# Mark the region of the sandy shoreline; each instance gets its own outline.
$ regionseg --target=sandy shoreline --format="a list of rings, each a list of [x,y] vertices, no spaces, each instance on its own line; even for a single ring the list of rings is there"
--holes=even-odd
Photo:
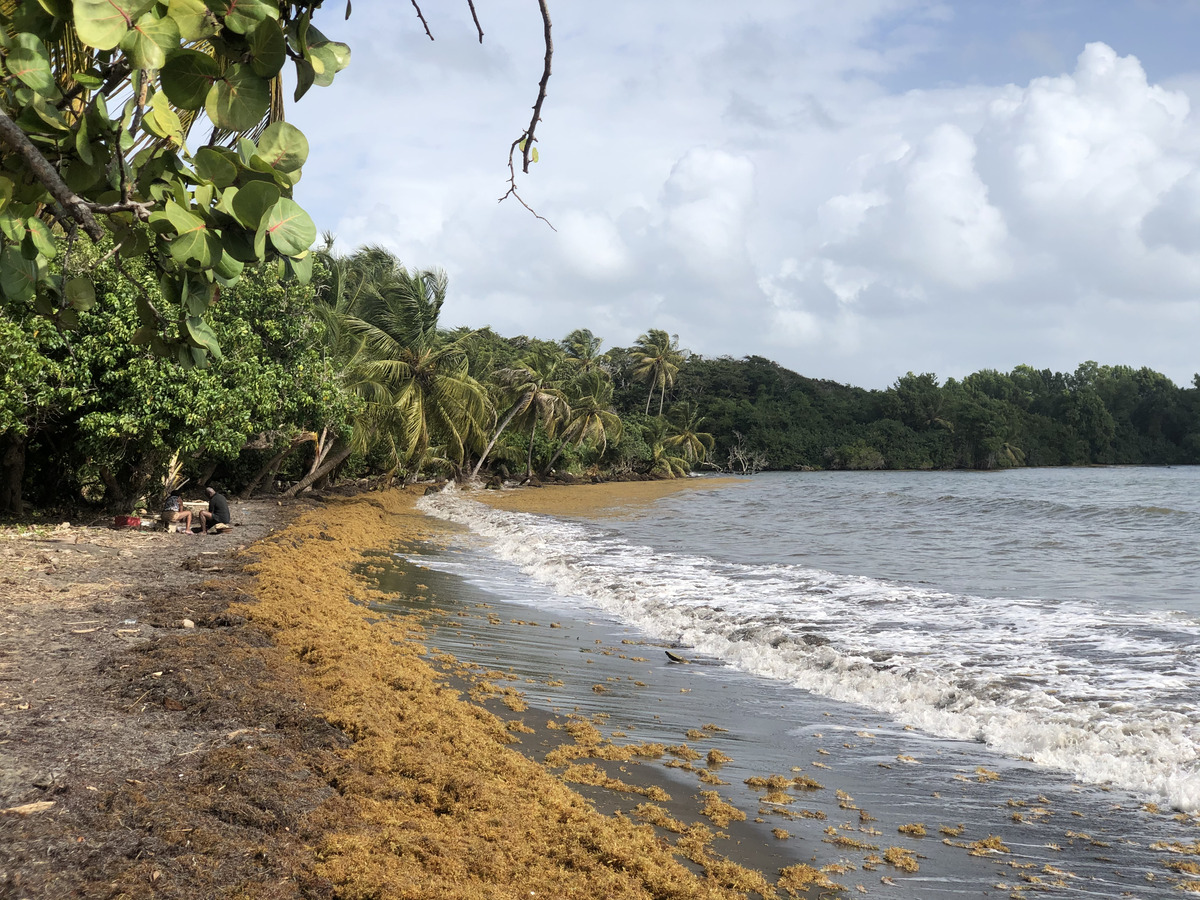
[[[666,480],[638,482],[609,482],[597,484],[565,485],[548,485],[536,488],[522,488],[477,492],[474,497],[497,508],[515,511],[562,516],[585,515],[592,517],[607,515],[619,516],[639,507],[644,507],[659,499],[681,491],[711,489],[749,483],[749,479],[726,476],[701,476]]]
[[[819,896],[823,878],[857,892],[919,898],[926,885],[971,868],[997,885],[1022,867],[997,850],[972,851],[985,821],[1008,820],[1012,787],[979,777],[956,782],[968,833],[936,834],[962,823],[930,821],[928,839],[896,834],[906,810],[888,809],[891,778],[928,797],[919,766],[901,774],[874,774],[895,764],[868,735],[830,741],[815,699],[800,723],[777,722],[824,788],[807,791],[788,767],[746,770],[747,731],[769,721],[716,703],[737,674],[666,664],[663,652],[586,620],[531,623],[518,607],[443,602],[430,571],[392,559],[392,547],[445,542],[448,526],[415,510],[418,492],[393,491],[261,512],[260,541],[231,557],[217,544],[167,536],[101,562],[95,590],[70,575],[37,576],[77,604],[73,614],[48,616],[44,599],[13,597],[0,644],[0,756],[12,773],[0,819],[0,896],[309,898],[546,897],[714,898]],[[507,508],[563,515],[638,514],[665,493],[718,485],[716,478],[479,493],[479,499]],[[22,645],[54,637],[43,664],[10,666]],[[884,862],[889,847],[911,848],[920,874],[906,875],[903,854]],[[143,753],[129,753],[129,738],[140,733],[155,740]],[[55,692],[77,695],[67,709],[37,698]],[[1025,841],[1049,828],[1048,819],[1024,823]],[[58,645],[69,648],[72,664],[58,669]],[[63,628],[90,615],[103,625]],[[36,764],[53,768],[49,782],[33,774]],[[775,781],[757,787],[741,784],[747,775]],[[150,592],[167,570],[176,572],[166,587]],[[10,623],[25,616],[17,643]]]

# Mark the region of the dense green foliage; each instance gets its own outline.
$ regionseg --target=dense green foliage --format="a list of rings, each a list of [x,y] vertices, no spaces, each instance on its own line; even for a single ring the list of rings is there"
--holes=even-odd
[[[179,366],[134,340],[143,296],[171,315],[181,300],[164,289],[151,267],[133,259],[118,273],[101,246],[75,261],[94,273],[98,303],[80,312],[74,329],[57,328],[22,304],[7,302],[0,316],[0,441],[5,509],[19,510],[22,491],[37,504],[95,502],[115,509],[154,508],[166,489],[186,481],[198,486],[214,479],[231,492],[296,491],[342,476],[530,478],[569,474],[584,477],[677,477],[691,470],[1000,468],[1027,465],[1200,463],[1200,381],[1182,390],[1157,372],[1085,363],[1069,375],[1021,366],[1009,373],[985,370],[956,381],[909,373],[881,392],[805,378],[761,357],[705,359],[680,348],[676,337],[651,329],[631,348],[602,351],[601,339],[582,328],[556,342],[438,325],[448,283],[440,271],[409,271],[384,249],[367,247],[345,257],[318,250],[312,284],[281,279],[274,265],[254,267],[212,303],[212,326],[226,352],[206,368]]]
[[[134,339],[190,367],[221,355],[221,343],[207,312],[221,289],[233,286],[244,269],[273,258],[302,281],[311,273],[315,225],[291,195],[309,151],[305,135],[282,119],[282,73],[289,60],[294,64],[297,100],[313,85],[327,85],[349,61],[349,48],[322,35],[311,21],[322,0],[246,0],[236,3],[206,3],[201,0],[0,0],[0,296],[8,303],[31,307],[59,327],[72,328],[97,299],[91,269],[53,260],[71,256],[76,237],[86,235],[94,245],[112,238],[117,260],[138,260],[174,303],[170,312],[140,292]],[[212,126],[210,140],[193,152],[187,144],[192,127],[203,120]]]
[[[759,357],[706,359],[691,356],[677,374],[676,398],[692,401],[716,439],[713,458],[738,469],[730,451],[747,454],[771,469],[820,468],[876,469],[999,468],[1026,465],[1149,464],[1192,464],[1200,462],[1200,385],[1182,389],[1152,370],[1085,363],[1069,374],[1020,366],[1008,374],[988,369],[940,384],[935,375],[907,373],[885,391],[872,391],[806,378]],[[633,398],[627,391],[624,409],[632,408]]]

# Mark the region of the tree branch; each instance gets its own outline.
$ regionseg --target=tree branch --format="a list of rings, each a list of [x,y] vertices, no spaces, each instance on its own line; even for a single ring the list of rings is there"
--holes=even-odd
[[[475,25],[477,29],[479,44],[480,42],[482,45],[484,34],[478,18],[473,0],[467,0],[472,16]]]
[[[509,159],[510,176],[508,189],[498,202],[502,202],[510,196],[514,197],[530,212],[537,218],[545,222],[552,230],[556,230],[549,220],[537,213],[522,199],[517,191],[514,158],[515,151],[520,147],[522,154],[522,171],[527,175],[536,139],[536,127],[541,118],[541,110],[547,95],[547,87],[551,71],[553,48],[551,32],[551,22],[546,0],[538,0],[543,23],[545,52],[543,73],[539,85],[538,93],[529,126],[510,146]]]
[[[424,27],[426,34],[432,42],[434,39],[427,22],[423,14],[421,9],[416,0],[410,0],[411,3],[417,14],[419,19]]]
[[[35,177],[51,194],[67,215],[80,225],[93,241],[100,241],[104,236],[104,230],[94,217],[90,205],[69,188],[57,171],[6,112],[0,109],[0,140],[21,156],[26,161]]]
[[[553,48],[551,33],[551,23],[546,0],[538,0],[543,21],[545,50],[543,74],[539,84],[539,88],[537,98],[533,107],[533,113],[530,124],[522,137],[524,141],[522,172],[528,174],[534,142],[536,141],[535,132],[537,125],[541,118],[541,110],[547,95],[547,86],[551,71]]]

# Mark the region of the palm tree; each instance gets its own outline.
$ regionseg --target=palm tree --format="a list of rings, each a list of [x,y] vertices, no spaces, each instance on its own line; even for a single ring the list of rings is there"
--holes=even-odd
[[[396,432],[406,462],[421,459],[435,439],[445,443],[446,458],[461,466],[469,449],[479,444],[490,409],[484,387],[469,374],[466,348],[471,332],[449,341],[437,327],[447,288],[445,272],[429,270],[411,273],[378,247],[362,251],[372,268],[372,280],[363,287],[357,313],[346,318],[348,331],[363,338],[362,353],[356,367],[361,383]],[[379,264],[388,258],[394,262],[390,270]]]
[[[690,466],[687,460],[674,454],[667,443],[666,423],[662,416],[648,421],[643,427],[643,437],[651,452],[648,474],[661,478],[668,479],[687,475],[690,470]]]
[[[661,329],[650,329],[647,333],[640,336],[630,352],[630,356],[634,363],[633,374],[635,378],[650,385],[645,412],[649,416],[650,404],[654,393],[657,388],[660,394],[659,415],[662,414],[666,388],[672,386],[680,365],[684,360],[684,355],[678,347],[678,335],[669,335]]]
[[[685,459],[692,464],[704,461],[715,444],[713,435],[699,430],[706,420],[700,416],[696,404],[688,402],[673,407],[671,418],[672,433],[663,441],[667,447],[681,451]]]
[[[382,449],[392,460],[394,469],[403,466],[419,471],[427,461],[440,458],[461,466],[468,450],[478,445],[491,412],[483,386],[468,374],[466,348],[471,332],[450,339],[437,328],[447,284],[444,273],[431,271],[408,272],[386,248],[366,247],[347,257],[334,257],[327,242],[323,257],[330,275],[319,289],[329,357],[340,373],[341,387],[356,398],[349,438],[339,440],[324,462],[288,492],[294,494],[347,458],[353,450]],[[438,454],[430,454],[433,443],[440,443]]]
[[[492,379],[503,395],[510,398],[511,405],[481,455],[472,472],[472,478],[476,477],[486,459],[504,430],[512,423],[529,428],[530,438],[527,460],[527,477],[532,476],[532,456],[537,427],[542,424],[552,431],[559,420],[565,417],[570,407],[556,377],[565,359],[562,354],[539,348],[533,351],[515,366],[498,370],[492,374]]]
[[[609,439],[619,440],[623,429],[621,420],[612,407],[613,388],[610,380],[598,371],[594,371],[577,380],[561,442],[546,468],[547,472],[551,469],[569,444],[577,447],[588,442],[599,444],[601,455],[606,451]]]
[[[566,356],[567,361],[578,373],[583,374],[599,370],[602,364],[608,358],[599,351],[604,339],[595,336],[589,329],[576,329],[570,333],[559,343]]]

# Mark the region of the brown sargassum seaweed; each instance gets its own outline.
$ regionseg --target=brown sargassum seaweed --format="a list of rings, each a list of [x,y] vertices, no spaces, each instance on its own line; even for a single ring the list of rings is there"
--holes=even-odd
[[[338,769],[326,775],[335,792],[312,813],[322,838],[313,848],[315,872],[342,897],[381,900],[408,898],[557,898],[744,898],[747,888],[770,898],[778,895],[761,876],[743,881],[722,873],[715,859],[700,877],[677,858],[649,825],[600,814],[547,769],[507,747],[514,739],[502,720],[461,698],[423,658],[419,627],[402,617],[368,620],[369,587],[352,572],[365,551],[428,532],[431,524],[414,511],[412,495],[396,491],[337,501],[304,516],[260,547],[249,615],[269,628],[299,666],[300,680],[320,715],[351,739],[339,753]],[[785,897],[806,886],[799,879],[795,885],[781,883]]]

